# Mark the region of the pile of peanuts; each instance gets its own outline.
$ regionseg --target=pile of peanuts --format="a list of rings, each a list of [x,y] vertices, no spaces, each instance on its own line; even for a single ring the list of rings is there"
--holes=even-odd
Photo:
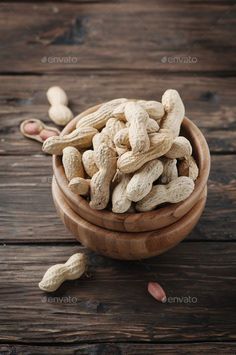
[[[91,208],[99,210],[111,208],[114,213],[135,212],[149,211],[164,203],[178,203],[188,198],[194,189],[194,182],[197,178],[199,173],[197,165],[192,154],[192,146],[188,139],[183,136],[179,136],[182,122],[185,114],[184,106],[179,94],[176,90],[169,89],[163,94],[161,102],[140,100],[132,100],[123,98],[117,99],[104,103],[95,111],[83,117],[78,117],[76,129],[67,135],[50,137],[43,143],[43,151],[50,154],[62,155],[62,161],[69,188],[76,194],[84,196],[88,199]],[[53,92],[51,92],[51,102],[53,102]]]

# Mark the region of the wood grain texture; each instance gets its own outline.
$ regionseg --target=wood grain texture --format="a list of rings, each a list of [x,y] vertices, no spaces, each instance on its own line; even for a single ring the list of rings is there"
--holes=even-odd
[[[41,148],[39,144],[24,138],[19,131],[19,126],[22,121],[33,117],[41,119],[50,125],[54,125],[47,117],[49,106],[46,97],[46,92],[49,87],[55,85],[61,85],[67,92],[70,100],[72,111],[76,114],[95,104],[119,97],[138,98],[160,100],[164,91],[169,88],[175,88],[180,92],[186,107],[186,114],[201,130],[206,138],[212,153],[217,152],[236,152],[236,106],[234,93],[235,83],[235,78],[207,78],[203,76],[182,76],[150,73],[114,72],[105,71],[104,73],[94,72],[85,72],[75,76],[6,76],[0,76],[0,81],[5,83],[0,88],[0,154],[26,155],[41,154]]]
[[[42,242],[75,242],[74,238],[66,230],[57,215],[53,204],[51,192],[52,172],[50,156],[39,156],[29,157],[8,156],[0,158],[0,180],[1,194],[0,217],[0,241],[6,243],[19,242],[31,242],[35,243]],[[235,158],[232,154],[227,156],[212,156],[212,164],[208,186],[208,197],[206,207],[198,224],[187,240],[236,240],[236,219],[235,221],[236,181]]]
[[[64,283],[54,294],[47,295],[38,289],[38,283],[49,266],[65,261],[73,253],[84,250],[78,246],[0,246],[0,275],[1,279],[0,300],[0,321],[1,327],[0,342],[63,343],[105,342],[109,341],[152,342],[236,341],[235,331],[236,323],[234,314],[236,285],[234,272],[235,268],[236,250],[233,243],[203,243],[184,243],[167,253],[144,262],[119,262],[89,252],[90,273],[92,277]],[[166,304],[157,303],[147,292],[147,282],[151,280],[158,281],[164,288],[169,298]],[[188,301],[182,297],[189,297]]]
[[[22,345],[4,344],[0,345],[0,353],[3,355],[48,355],[52,354],[65,355],[77,354],[90,355],[140,355],[166,354],[170,355],[177,354],[189,354],[198,355],[202,353],[207,355],[223,353],[230,354],[234,354],[236,349],[236,343],[232,342],[209,342],[185,344],[174,343],[170,344],[134,343],[115,343],[111,343],[71,345],[51,346]]]
[[[191,72],[208,71],[233,73],[236,63],[234,54],[235,46],[235,38],[232,34],[236,21],[234,4],[230,1],[224,2],[212,1],[208,3],[202,2],[190,2],[182,1],[181,5],[176,1],[167,2],[163,0],[149,2],[149,6],[141,1],[137,3],[119,1],[112,4],[74,4],[57,3],[56,5],[48,3],[23,3],[1,4],[0,18],[1,28],[1,41],[2,47],[0,60],[1,66],[1,72],[10,73],[54,72],[58,71],[62,72],[81,69],[108,69],[106,68],[168,71],[173,72]]]

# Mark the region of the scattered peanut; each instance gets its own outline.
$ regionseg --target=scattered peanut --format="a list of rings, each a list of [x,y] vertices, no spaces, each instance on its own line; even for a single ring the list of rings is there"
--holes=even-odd
[[[136,202],[141,200],[143,198],[151,191],[154,180],[155,181],[159,178],[163,171],[163,165],[161,161],[157,159],[146,163],[143,167],[136,172],[130,180],[127,186],[126,192],[126,196],[127,196],[129,200]]]
[[[51,106],[52,106],[56,105],[61,104],[65,106],[69,105],[68,104],[68,98],[65,92],[62,88],[58,86],[53,86],[55,87],[50,87],[47,92],[47,98]]]
[[[162,99],[162,103],[164,107],[166,113],[162,121],[162,125],[161,128],[165,128],[171,130],[174,136],[174,138],[178,136],[180,131],[180,129],[185,113],[185,109],[182,101],[180,97],[180,96],[176,90],[169,89],[163,94]]]
[[[91,127],[86,127],[82,128],[79,128],[73,131],[69,134],[64,136],[56,137],[51,137],[46,140],[43,145],[43,151],[47,153],[52,154],[61,155],[63,151],[64,148],[68,146],[74,146],[79,148],[87,148],[91,146],[93,136],[97,133],[97,130]]]
[[[21,133],[26,137],[37,141],[41,143],[42,143],[48,138],[52,136],[59,136],[60,132],[57,128],[47,126],[41,121],[37,119],[30,119],[22,122],[20,128]]]
[[[136,205],[136,209],[143,212],[148,211],[155,209],[155,207],[159,205],[167,202],[172,203],[177,203],[182,201],[186,199],[190,196],[194,189],[194,183],[192,179],[188,177],[182,176],[172,181],[166,185],[155,185],[152,189],[148,195],[147,195],[140,201]]]
[[[64,105],[58,104],[59,105],[51,106],[48,112],[48,114],[52,121],[59,125],[65,126],[73,117],[73,115],[70,109]]]
[[[66,125],[73,117],[73,115],[71,111],[67,106],[68,104],[68,100],[67,96],[65,92],[62,88],[58,87],[55,86],[50,88],[47,93],[47,97],[49,102],[51,106],[48,113],[50,118],[57,124],[60,125]]]
[[[117,184],[113,191],[112,196],[112,211],[116,213],[123,213],[129,210],[130,207],[132,202],[128,199],[126,192],[126,189],[131,177],[131,176],[125,174],[121,174],[120,182]]]
[[[167,299],[165,292],[161,286],[161,285],[156,282],[149,282],[148,285],[148,290],[149,294],[153,297],[158,301],[165,303]]]
[[[47,270],[43,277],[43,278],[39,284],[39,288],[44,291],[48,292],[52,292],[58,289],[63,282],[67,280],[72,280],[80,278],[86,270],[87,259],[85,255],[81,253],[78,253],[73,255],[69,258],[65,264],[58,264],[51,267]]]
[[[82,163],[82,158],[80,152],[74,147],[69,146],[63,149],[63,153],[62,162],[65,172],[66,177],[70,182],[73,178],[80,177],[84,178],[84,169]]]

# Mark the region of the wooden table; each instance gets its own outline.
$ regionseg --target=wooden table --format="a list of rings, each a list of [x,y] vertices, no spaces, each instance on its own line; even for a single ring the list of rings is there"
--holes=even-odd
[[[189,354],[236,354],[236,292],[235,263],[236,258],[235,173],[236,134],[235,67],[235,40],[236,10],[234,1],[159,0],[155,1],[74,1],[55,2],[0,2],[1,47],[0,52],[0,115],[1,119],[0,136],[1,193],[0,216],[1,243],[0,320],[0,354],[170,354],[180,353]],[[65,261],[72,253],[84,250],[65,229],[55,212],[50,190],[52,173],[51,157],[42,154],[40,144],[23,138],[19,131],[20,122],[28,118],[35,117],[50,123],[47,116],[48,104],[44,93],[51,85],[60,85],[68,92],[73,112],[77,114],[87,107],[117,97],[131,97],[157,100],[168,87],[178,89],[185,103],[187,115],[199,126],[207,138],[212,156],[212,167],[209,182],[209,195],[206,208],[200,222],[188,238],[177,247],[165,254],[147,261],[127,262],[115,261],[89,252],[91,277],[65,283],[57,292],[49,296],[39,290],[38,283],[48,266]],[[156,279],[165,289],[169,298],[166,304],[157,303],[147,292],[147,283]]]

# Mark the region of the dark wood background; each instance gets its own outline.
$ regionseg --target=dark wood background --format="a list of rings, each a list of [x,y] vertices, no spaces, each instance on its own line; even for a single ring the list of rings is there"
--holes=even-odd
[[[0,354],[69,354],[73,353],[92,354],[236,354],[236,279],[235,275],[236,253],[236,218],[235,214],[236,188],[236,129],[235,71],[236,61],[236,8],[235,1],[174,0],[142,1],[76,1],[55,2],[0,1],[0,175],[1,192],[0,213]],[[188,238],[177,247],[163,255],[146,261],[128,262],[114,261],[87,251],[90,261],[90,278],[67,282],[56,292],[48,296],[39,290],[37,285],[48,266],[65,261],[74,252],[84,250],[65,229],[55,212],[50,189],[52,173],[50,157],[43,154],[38,143],[23,138],[19,131],[20,121],[33,117],[49,122],[47,116],[48,104],[44,93],[51,85],[61,85],[68,93],[74,114],[88,107],[116,97],[133,97],[158,100],[167,88],[178,89],[185,103],[187,115],[201,128],[209,144],[212,156],[212,167],[208,186],[209,190],[207,205],[200,222]],[[147,294],[147,283],[151,280],[157,280],[163,285],[169,297],[189,297],[198,301],[185,304],[178,302],[158,303]]]

